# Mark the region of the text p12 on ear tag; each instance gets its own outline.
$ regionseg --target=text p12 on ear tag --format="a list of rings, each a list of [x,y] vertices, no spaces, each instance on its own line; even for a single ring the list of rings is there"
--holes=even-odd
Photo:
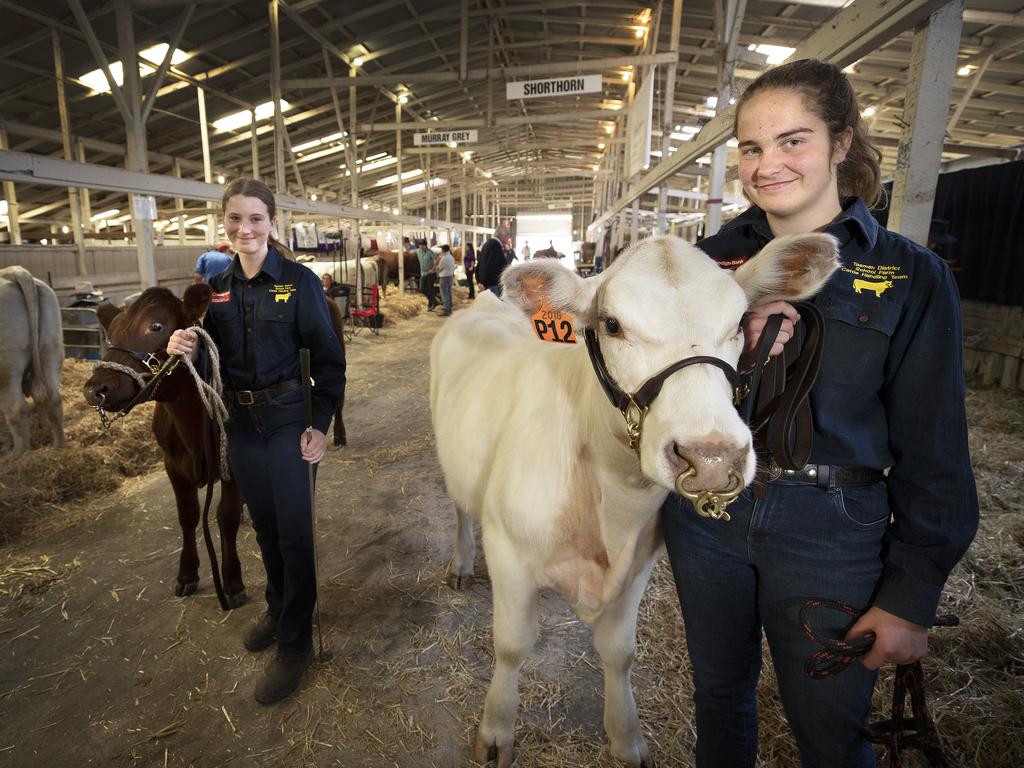
[[[541,341],[556,343],[576,343],[572,316],[567,313],[552,310],[544,306],[532,315],[531,319],[535,332]]]

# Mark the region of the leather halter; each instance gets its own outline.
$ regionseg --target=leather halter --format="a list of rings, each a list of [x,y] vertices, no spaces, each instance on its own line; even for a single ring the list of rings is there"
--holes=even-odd
[[[180,361],[180,357],[165,355],[161,357],[155,352],[137,351],[114,345],[110,345],[107,352],[114,350],[128,355],[143,365],[148,370],[140,373],[143,378],[149,377],[145,385],[140,387],[139,391],[125,407],[119,411],[123,415],[129,413],[134,407],[155,397],[157,391],[164,378],[174,371]],[[102,409],[102,404],[98,408]]]
[[[738,407],[744,394],[739,375],[733,367],[720,358],[709,356],[694,356],[677,361],[645,381],[635,393],[630,394],[621,389],[611,375],[606,366],[596,333],[593,329],[587,328],[584,332],[585,341],[592,365],[604,391],[612,404],[620,411],[626,421],[630,436],[630,447],[639,453],[640,428],[647,411],[660,392],[666,380],[673,374],[689,366],[700,364],[712,365],[722,370],[733,389],[733,403]],[[638,413],[638,420],[634,422],[630,416],[632,409]]]
[[[640,444],[644,419],[651,405],[658,395],[669,376],[692,365],[707,364],[719,368],[725,375],[733,389],[733,403],[738,407],[745,393],[739,376],[734,367],[719,358],[710,356],[694,356],[677,361],[645,381],[635,393],[630,394],[621,389],[608,371],[594,329],[588,328],[583,332],[591,362],[600,383],[610,401],[621,413],[626,423],[630,446],[640,459]],[[731,486],[723,491],[690,491],[684,487],[685,480],[697,473],[692,466],[676,478],[675,488],[678,493],[692,502],[696,510],[701,516],[728,521],[730,517],[726,510],[727,505],[738,496],[744,486],[742,478],[735,470],[730,471]]]

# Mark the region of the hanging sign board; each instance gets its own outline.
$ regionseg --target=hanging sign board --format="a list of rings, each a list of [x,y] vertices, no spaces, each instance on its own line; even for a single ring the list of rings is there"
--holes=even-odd
[[[506,83],[506,91],[508,100],[602,92],[602,74],[581,75],[549,79],[512,82]]]
[[[626,130],[626,176],[631,177],[645,170],[649,162],[651,147],[651,133],[653,106],[653,68],[648,68],[643,81],[637,90],[628,112]]]
[[[478,140],[478,130],[448,130],[446,131],[435,131],[427,133],[418,133],[414,134],[414,146],[439,146],[448,145],[453,143],[459,145],[467,143],[476,143]]]

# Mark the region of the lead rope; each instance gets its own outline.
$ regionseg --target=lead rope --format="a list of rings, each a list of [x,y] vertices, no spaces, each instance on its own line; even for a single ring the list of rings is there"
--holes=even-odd
[[[198,394],[206,412],[217,426],[219,437],[220,476],[222,480],[230,480],[230,471],[227,453],[227,438],[224,424],[228,417],[228,411],[223,399],[223,387],[220,369],[219,351],[208,333],[198,325],[189,329],[197,334],[206,344],[210,360],[210,383],[207,383],[196,369],[193,361],[187,355],[181,358],[193,378]]]
[[[892,713],[891,719],[869,724],[863,734],[868,741],[889,747],[889,768],[902,768],[901,749],[917,749],[924,754],[931,768],[953,768],[954,764],[944,753],[938,731],[928,711],[925,696],[924,676],[921,661],[908,665],[897,665],[894,682]],[[810,599],[805,601],[800,610],[800,619],[805,635],[822,647],[805,660],[805,672],[813,679],[823,679],[840,672],[868,652],[874,643],[874,635],[870,633],[847,640],[824,638],[818,635],[806,614],[809,609],[830,609],[858,617],[863,613],[846,604],[831,600]],[[958,616],[947,614],[935,617],[934,626],[955,626],[959,624]],[[907,719],[904,714],[906,693],[910,692],[913,717]]]

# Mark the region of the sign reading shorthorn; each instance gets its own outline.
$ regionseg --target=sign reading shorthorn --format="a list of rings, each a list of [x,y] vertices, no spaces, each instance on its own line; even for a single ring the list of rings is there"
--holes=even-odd
[[[602,91],[602,74],[582,75],[550,79],[520,81],[506,83],[507,100],[581,94]]]
[[[458,145],[468,143],[475,143],[478,139],[478,134],[477,130],[449,130],[445,131],[435,131],[427,133],[418,133],[414,134],[414,145],[418,147],[421,146],[437,146],[454,144]]]

